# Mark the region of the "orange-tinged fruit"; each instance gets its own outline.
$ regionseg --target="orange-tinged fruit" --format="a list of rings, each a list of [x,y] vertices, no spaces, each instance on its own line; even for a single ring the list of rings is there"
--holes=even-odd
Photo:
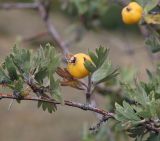
[[[139,22],[141,20],[143,12],[143,9],[138,3],[134,2],[130,2],[128,6],[124,7],[121,14],[122,14],[122,19],[125,24],[135,24]]]
[[[89,75],[89,71],[85,68],[84,63],[86,60],[92,61],[91,60],[91,58],[87,55],[83,53],[79,53],[74,55],[69,59],[67,66],[67,69],[70,74],[74,77],[80,79],[85,77]]]
[[[143,13],[143,9],[142,6],[141,6],[136,2],[130,2],[128,5],[129,7],[134,9],[135,10],[140,11],[138,12]]]

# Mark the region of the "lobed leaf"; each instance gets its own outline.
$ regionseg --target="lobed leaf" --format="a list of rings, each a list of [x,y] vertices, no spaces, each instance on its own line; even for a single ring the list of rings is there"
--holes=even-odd
[[[106,60],[101,67],[94,72],[92,76],[92,82],[97,84],[105,81],[108,81],[113,78],[117,76],[118,74],[117,69],[113,70],[112,67],[111,63],[107,60]]]

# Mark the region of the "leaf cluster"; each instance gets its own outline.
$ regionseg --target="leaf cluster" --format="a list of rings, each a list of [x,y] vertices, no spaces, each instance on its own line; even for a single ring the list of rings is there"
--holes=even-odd
[[[4,85],[12,89],[13,90],[13,94],[21,99],[26,93],[27,90],[30,95],[29,91],[33,92],[39,97],[46,98],[44,99],[51,98],[52,98],[56,100],[60,100],[61,99],[60,94],[59,82],[54,76],[54,72],[55,74],[56,70],[60,63],[60,57],[58,53],[56,52],[54,47],[47,43],[45,47],[40,47],[40,48],[36,53],[27,49],[22,49],[16,47],[16,45],[13,49],[12,53],[8,56],[6,58],[0,69],[0,84]],[[42,107],[45,112],[46,108],[50,113],[56,109],[56,106],[52,104],[43,102],[38,102],[38,107],[42,106]],[[30,91],[25,89],[27,84],[30,89],[31,90]]]
[[[160,36],[157,32],[153,31],[155,32],[152,32],[151,36],[150,34],[149,36],[146,40],[145,42],[148,47],[152,52],[152,53],[156,53],[160,51]]]
[[[131,104],[124,101],[123,102],[122,107],[120,104],[116,103],[115,106],[116,110],[116,114],[115,118],[124,125],[126,126],[124,127],[128,127],[127,131],[128,131],[130,136],[135,138],[138,139],[139,137],[143,137],[146,133],[145,125],[145,122],[148,121],[152,120],[153,121],[155,126],[159,128],[160,109],[159,110],[160,104],[160,79],[159,75],[160,73],[158,69],[156,74],[151,73],[148,69],[147,72],[149,78],[148,82],[135,82],[135,86],[127,84],[124,84],[123,86],[125,94],[131,99],[135,101],[135,104]],[[139,127],[141,132],[138,131]],[[156,138],[157,134],[153,137]],[[144,126],[143,124],[144,122]]]
[[[121,18],[120,17],[120,13],[121,7],[118,5],[115,4],[118,3],[113,0],[68,0],[68,2],[62,1],[62,5],[66,5],[62,7],[65,12],[65,15],[67,12],[67,14],[72,16],[72,19],[74,16],[77,20],[77,16],[86,28],[93,28],[101,26],[109,28],[114,28],[120,26],[122,26]],[[109,19],[111,20],[108,20]]]
[[[148,0],[150,1],[142,0],[136,0],[143,8],[145,13],[147,13],[157,6],[159,2],[159,0]]]
[[[89,61],[85,61],[85,64],[84,64],[87,69],[91,74],[92,76],[91,80],[93,83],[94,84],[98,84],[100,83],[109,81],[116,77],[118,74],[118,69],[113,69],[113,67],[109,59],[108,58],[109,49],[105,48],[101,46],[100,47],[96,49],[95,53],[91,51],[88,52],[89,55],[92,61],[93,62]]]

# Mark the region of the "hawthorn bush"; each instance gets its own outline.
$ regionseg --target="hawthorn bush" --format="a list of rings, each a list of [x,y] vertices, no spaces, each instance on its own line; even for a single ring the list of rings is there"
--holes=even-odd
[[[57,32],[52,25],[49,18],[49,12],[52,1],[46,1],[40,0],[32,3],[6,3],[1,4],[0,7],[5,9],[14,8],[29,8],[38,9],[38,10],[47,28],[49,33],[57,43],[57,47],[60,47],[63,52],[61,56],[55,47],[48,43],[35,51],[14,46],[12,51],[4,60],[0,68],[0,84],[10,89],[13,92],[10,94],[0,93],[0,99],[15,99],[19,104],[24,100],[31,100],[37,102],[37,107],[49,112],[50,113],[56,112],[58,105],[65,106],[76,107],[80,109],[97,113],[98,120],[96,125],[84,130],[83,141],[106,140],[114,140],[112,134],[118,138],[123,140],[123,136],[127,141],[128,136],[138,141],[160,141],[160,66],[157,64],[156,72],[152,72],[146,68],[146,72],[148,76],[148,81],[146,82],[136,79],[136,74],[134,69],[128,70],[124,68],[113,67],[113,65],[108,57],[109,49],[101,46],[94,51],[89,50],[88,53],[92,61],[85,60],[84,66],[89,73],[87,81],[75,78],[69,73],[66,67],[69,56],[73,56],[68,50],[67,45],[60,38]],[[118,23],[119,27],[124,26],[119,18],[121,9],[130,2],[123,0],[122,1],[92,0],[71,0],[65,1],[61,1],[54,1],[68,16],[72,16],[75,20],[79,19],[86,28],[93,29],[98,26],[104,26],[104,19],[110,8],[117,7],[116,9],[114,23]],[[141,21],[137,24],[145,38],[146,45],[152,53],[156,53],[160,51],[160,34],[159,30],[160,18],[160,4],[159,0],[152,0],[148,1],[144,0],[137,0],[143,9],[143,15]],[[78,103],[73,101],[64,100],[61,94],[61,87],[64,86],[71,87],[85,92],[86,98],[86,102],[82,103]],[[98,108],[94,101],[95,92],[105,96],[109,96],[111,100],[110,111]],[[113,134],[110,130],[116,131]],[[66,66],[62,66],[65,62]],[[91,133],[88,132],[90,129]]]

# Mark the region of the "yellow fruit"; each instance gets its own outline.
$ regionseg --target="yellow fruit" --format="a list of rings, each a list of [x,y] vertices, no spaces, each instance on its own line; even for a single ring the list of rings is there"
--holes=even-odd
[[[87,69],[85,68],[84,63],[86,60],[92,61],[91,60],[91,59],[88,55],[81,53],[80,53],[73,55],[69,60],[67,65],[67,69],[68,71],[73,77],[81,79],[79,78],[83,78],[87,76],[88,74],[89,76],[89,73]]]
[[[132,3],[128,3],[130,4],[128,5],[122,9],[122,14],[121,12],[122,16],[122,19],[125,24],[135,24],[139,22],[141,20],[143,12],[143,9],[138,3],[134,2],[130,2]]]
[[[143,12],[143,8],[137,3],[135,2],[131,2],[131,4],[130,2],[128,6],[134,9],[135,10],[139,11],[141,14]]]

